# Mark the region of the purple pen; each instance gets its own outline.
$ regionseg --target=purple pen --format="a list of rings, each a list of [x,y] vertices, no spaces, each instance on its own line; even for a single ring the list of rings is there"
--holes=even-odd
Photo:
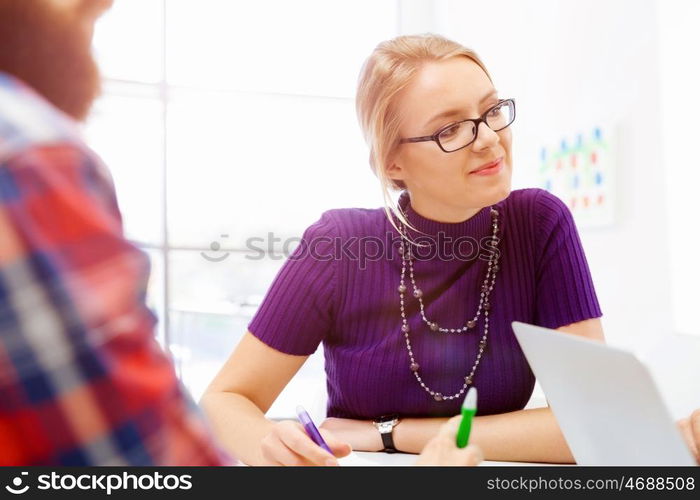
[[[309,436],[317,445],[321,447],[332,455],[334,455],[323,439],[320,433],[309,415],[306,411],[302,406],[297,406],[296,410],[298,418],[301,423],[304,427],[306,431]]]

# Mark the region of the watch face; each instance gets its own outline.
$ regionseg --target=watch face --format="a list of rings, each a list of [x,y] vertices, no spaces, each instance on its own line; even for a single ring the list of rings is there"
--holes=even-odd
[[[398,414],[388,415],[382,416],[374,423],[381,434],[391,433],[393,429],[398,423],[399,418]]]
[[[377,426],[378,429],[381,434],[389,433],[392,432],[393,427],[392,422],[379,422]]]

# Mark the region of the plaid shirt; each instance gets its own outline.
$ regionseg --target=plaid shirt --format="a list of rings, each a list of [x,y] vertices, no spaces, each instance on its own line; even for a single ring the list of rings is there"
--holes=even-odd
[[[171,364],[153,337],[155,318],[144,303],[149,267],[148,257],[125,239],[112,182],[102,164],[81,142],[75,123],[20,82],[0,72],[0,465],[48,464],[81,465],[218,465],[229,460],[212,442],[200,414],[178,382]]]

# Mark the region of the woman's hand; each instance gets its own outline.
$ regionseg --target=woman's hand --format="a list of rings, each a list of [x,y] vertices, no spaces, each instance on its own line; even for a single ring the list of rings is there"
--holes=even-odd
[[[331,432],[321,429],[320,433],[334,455],[332,455],[313,442],[299,422],[285,420],[274,424],[271,431],[264,437],[261,443],[261,454],[267,465],[304,466],[338,466],[337,457],[343,457],[349,454],[352,449],[350,445],[340,440]]]
[[[700,409],[696,409],[689,417],[679,420],[677,424],[684,438],[698,465],[700,465]]]
[[[461,449],[456,446],[456,437],[460,421],[462,417],[457,416],[452,418],[446,423],[441,428],[438,435],[431,439],[419,456],[416,465],[466,466],[471,466],[478,465],[483,459],[483,455],[480,449],[473,444]]]
[[[339,439],[350,444],[353,450],[360,451],[369,451],[373,452],[380,451],[384,448],[379,432],[375,427],[372,421],[366,420],[359,420],[329,417],[322,424],[320,428],[330,432]]]

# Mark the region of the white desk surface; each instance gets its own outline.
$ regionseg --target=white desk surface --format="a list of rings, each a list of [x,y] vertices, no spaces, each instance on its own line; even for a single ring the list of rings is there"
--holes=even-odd
[[[351,453],[348,457],[339,459],[340,465],[351,466],[402,466],[413,465],[418,457],[414,454],[396,453],[392,454],[380,452],[358,452]],[[484,461],[480,466],[558,466],[563,464],[519,462]]]

